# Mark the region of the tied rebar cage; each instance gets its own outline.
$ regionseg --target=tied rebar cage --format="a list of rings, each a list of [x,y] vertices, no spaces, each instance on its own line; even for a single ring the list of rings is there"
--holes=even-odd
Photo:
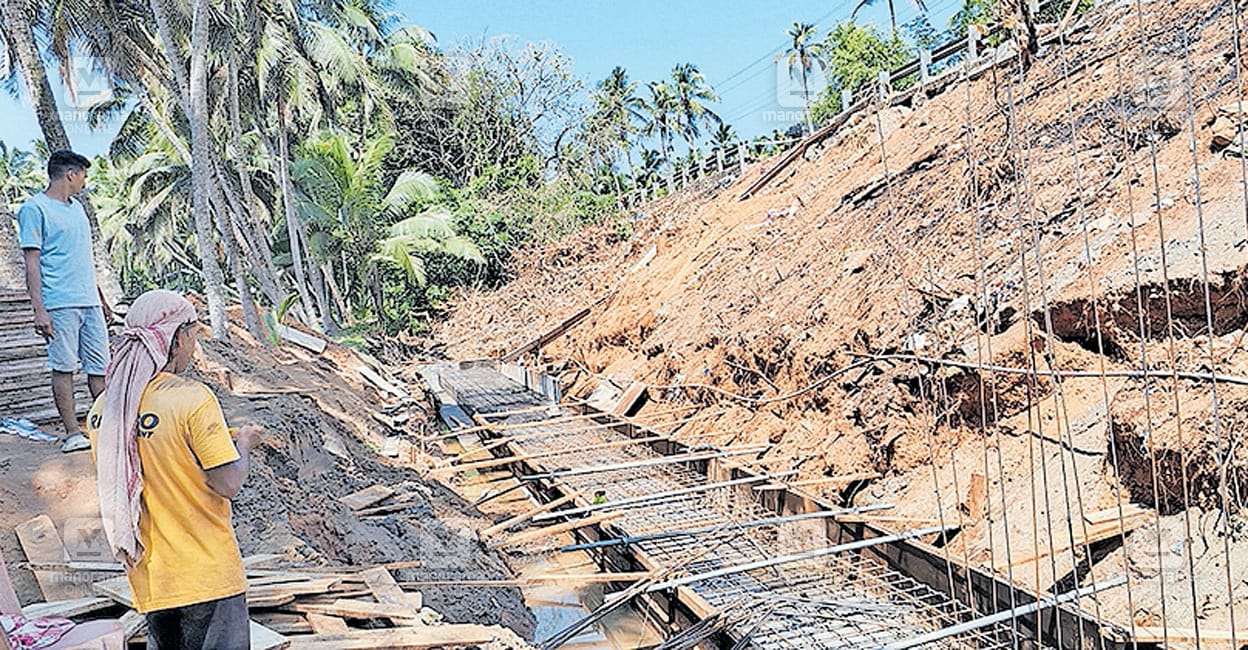
[[[482,415],[519,409],[528,411],[501,420],[517,458],[540,458],[541,470],[518,477],[541,495],[554,490],[566,494],[596,495],[592,503],[534,516],[535,523],[606,514],[610,533],[605,539],[568,548],[626,547],[651,567],[672,568],[645,590],[662,593],[685,587],[712,611],[730,613],[702,629],[757,648],[847,648],[884,647],[974,619],[973,609],[869,555],[854,551],[873,546],[873,539],[831,538],[826,513],[780,516],[761,505],[754,488],[775,475],[763,475],[751,480],[715,479],[696,465],[727,457],[734,450],[703,445],[665,455],[646,444],[620,445],[631,426],[642,441],[651,439],[640,428],[616,419],[616,426],[601,426],[597,420],[575,420],[578,411],[555,407],[540,409],[541,397],[491,369],[440,368],[437,381],[459,405]],[[936,648],[1007,648],[1017,640],[1007,621],[970,629],[941,640]],[[526,553],[559,552],[543,539],[524,547]],[[663,462],[712,453],[711,459],[683,463]],[[938,535],[942,530],[929,528],[915,532]],[[898,540],[923,536],[897,535]]]

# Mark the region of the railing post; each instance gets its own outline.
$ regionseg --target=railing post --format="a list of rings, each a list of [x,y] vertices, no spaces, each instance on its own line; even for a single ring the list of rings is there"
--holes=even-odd
[[[919,54],[920,89],[926,88],[930,79],[930,69],[932,62],[932,54],[930,49],[922,49]]]
[[[717,150],[717,172],[724,172],[725,162],[725,157],[723,148],[722,147]]]
[[[853,103],[853,93],[851,89],[847,88],[841,88],[841,112],[843,113],[849,110]]]
[[[978,26],[973,24],[967,25],[967,53],[968,61],[972,62],[978,58]]]
[[[739,174],[744,175],[746,167],[746,145],[745,141],[740,141],[737,148],[738,152]]]
[[[886,70],[880,70],[877,76],[879,97],[881,104],[885,103],[891,93],[890,73]]]

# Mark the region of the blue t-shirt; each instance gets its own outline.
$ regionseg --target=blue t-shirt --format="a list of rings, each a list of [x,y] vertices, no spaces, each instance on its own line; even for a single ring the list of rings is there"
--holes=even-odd
[[[99,306],[99,302],[93,262],[90,225],[82,205],[74,198],[68,205],[39,192],[23,205],[18,212],[19,242],[21,249],[40,249],[40,271],[44,306],[48,309]]]

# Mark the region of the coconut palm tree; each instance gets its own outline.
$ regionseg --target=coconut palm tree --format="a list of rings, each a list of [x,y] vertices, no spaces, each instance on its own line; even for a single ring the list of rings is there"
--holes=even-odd
[[[897,38],[897,29],[895,3],[894,0],[887,0],[887,5],[890,21],[891,34],[893,38]],[[867,6],[873,6],[877,0],[860,0],[851,13],[850,20],[855,20],[858,11]],[[910,0],[917,10],[921,12],[927,12],[927,7],[924,0]]]
[[[645,102],[636,95],[637,82],[630,80],[625,69],[617,66],[611,72],[598,86],[593,96],[595,104],[594,112],[589,119],[594,128],[605,130],[615,145],[624,150],[628,169],[632,167],[631,147],[632,137],[637,131],[637,124],[645,124]]]
[[[651,81],[646,85],[649,92],[649,98],[645,100],[644,109],[648,115],[645,127],[645,134],[652,137],[657,135],[660,140],[660,154],[666,165],[669,178],[672,172],[671,163],[672,146],[671,139],[677,127],[678,98],[672,86],[664,81]]]
[[[15,213],[20,203],[24,201],[32,194],[41,190],[43,179],[38,167],[30,153],[0,142],[0,211]]]
[[[382,163],[395,144],[390,135],[373,136],[354,146],[345,134],[337,131],[323,131],[304,143],[291,169],[299,191],[296,203],[300,218],[311,228],[312,250],[326,259],[352,259],[355,277],[344,276],[343,295],[371,294],[376,317],[387,321],[378,262],[388,262],[402,269],[411,281],[422,286],[427,277],[423,254],[440,253],[480,262],[484,261],[479,250],[467,240],[455,236],[445,212],[436,207],[437,187],[433,178],[414,169],[402,170],[392,184],[382,182]],[[416,216],[408,216],[412,211],[423,208]]]
[[[805,118],[808,133],[813,133],[813,122],[810,109],[809,75],[816,66],[822,70],[826,65],[822,43],[815,42],[815,25],[795,22],[786,33],[791,39],[791,45],[776,58],[786,58],[790,79],[792,79],[796,70],[802,85]]]
[[[700,126],[722,123],[721,118],[707,107],[707,103],[713,103],[719,100],[698,68],[693,63],[684,63],[674,67],[671,74],[671,86],[675,101],[675,113],[677,129],[687,142],[691,151],[696,150],[696,141],[701,133]]]
[[[713,150],[727,150],[739,137],[732,126],[721,122],[711,136]]]

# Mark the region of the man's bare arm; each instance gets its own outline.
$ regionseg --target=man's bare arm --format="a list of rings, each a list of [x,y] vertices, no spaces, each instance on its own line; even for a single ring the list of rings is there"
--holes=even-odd
[[[212,490],[225,499],[232,499],[240,492],[249,470],[249,450],[239,447],[240,458],[233,462],[207,470],[207,483]]]
[[[23,249],[27,286],[35,316],[35,328],[38,333],[49,338],[55,334],[51,318],[46,309],[42,297],[42,289],[40,269],[41,250],[32,248]]]
[[[239,454],[239,459],[221,466],[206,470],[208,486],[219,495],[227,499],[232,499],[237,495],[246,479],[249,469],[249,452],[260,444],[263,429],[254,425],[248,425],[238,429],[237,438],[235,444]]]

